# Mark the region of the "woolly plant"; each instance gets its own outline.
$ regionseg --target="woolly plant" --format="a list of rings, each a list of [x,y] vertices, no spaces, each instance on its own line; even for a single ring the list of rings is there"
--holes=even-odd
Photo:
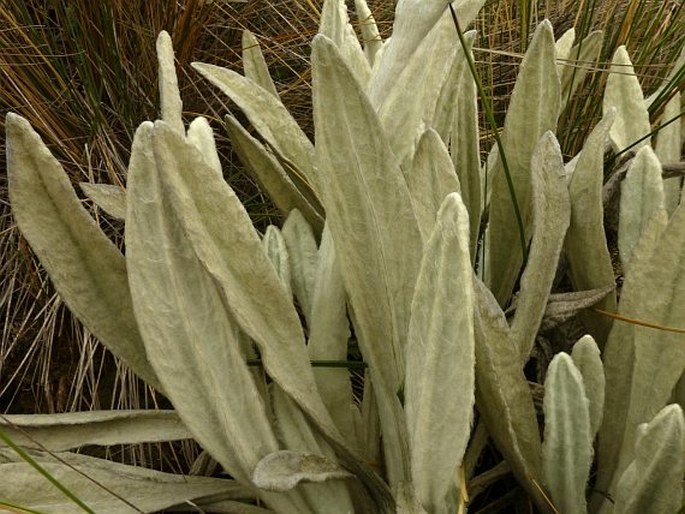
[[[539,25],[522,62],[498,142],[481,163],[476,82],[472,72],[471,33],[462,34],[484,1],[398,2],[392,39],[381,41],[365,0],[355,2],[363,37],[357,38],[342,0],[326,0],[311,55],[315,143],[308,139],[282,104],[253,34],[244,35],[244,75],[205,63],[193,67],[237,104],[254,131],[227,115],[225,124],[237,154],[286,218],[282,228],[271,227],[261,237],[223,176],[209,123],[200,117],[184,125],[169,36],[159,36],[161,120],[141,123],[135,135],[125,191],[102,185],[83,185],[84,194],[125,225],[125,255],[111,243],[84,208],[61,167],[26,121],[12,113],[6,118],[11,207],[18,225],[71,310],[119,359],[171,401],[175,411],[83,413],[45,417],[5,417],[11,439],[28,448],[23,454],[100,511],[159,510],[190,501],[205,512],[265,512],[261,507],[239,503],[256,498],[276,512],[452,512],[464,506],[473,461],[483,448],[471,431],[487,431],[517,479],[539,509],[584,512],[595,434],[599,433],[597,481],[588,493],[593,513],[612,509],[602,498],[614,497],[616,512],[639,512],[653,483],[662,498],[681,497],[683,414],[677,406],[666,406],[685,366],[685,348],[675,327],[685,319],[685,211],[680,205],[680,182],[663,180],[659,154],[671,156],[682,135],[659,133],[656,153],[649,145],[647,107],[624,49],[618,50],[607,86],[604,115],[578,156],[565,163],[554,133],[559,113],[579,79],[570,62],[579,57],[584,40],[572,46],[573,32],[556,41],[549,21]],[[86,444],[122,444],[190,437],[196,439],[232,479],[192,477],[179,487],[177,477],[66,452]],[[573,358],[561,355],[552,360],[544,390],[544,444],[525,368],[541,329],[578,317],[592,336],[575,345]],[[619,152],[641,140],[621,187],[618,247],[626,276],[618,307],[611,258],[603,228],[602,177],[606,144]],[[26,492],[35,470],[7,448],[2,451],[2,501],[60,511],[68,500],[46,486]],[[562,254],[574,292],[551,295]],[[363,393],[354,395],[349,369],[363,368]],[[623,320],[648,320],[652,325],[620,322],[585,310],[593,305]],[[83,479],[82,473],[94,477],[105,489]],[[352,342],[363,359],[350,359]],[[663,513],[679,502],[663,500]]]

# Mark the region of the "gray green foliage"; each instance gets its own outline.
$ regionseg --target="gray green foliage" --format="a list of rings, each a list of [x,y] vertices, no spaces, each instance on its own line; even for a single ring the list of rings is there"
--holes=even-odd
[[[574,163],[568,185],[571,204],[571,219],[565,242],[565,254],[568,260],[570,278],[576,290],[586,290],[614,285],[614,275],[611,258],[603,225],[604,213],[602,198],[602,190],[604,151],[610,128],[616,116],[616,110],[612,107],[592,131],[578,157],[570,162]],[[592,335],[603,347],[611,326],[611,321],[604,317],[588,312],[583,314],[583,319]],[[596,306],[613,313],[616,307],[616,295],[613,291],[604,299]]]
[[[538,27],[521,66],[509,105],[501,139],[508,161],[516,199],[521,213],[527,245],[532,233],[533,213],[531,159],[539,141],[545,132],[555,130],[560,108],[560,85],[556,68],[554,40],[551,24],[545,21]],[[520,248],[512,199],[500,158],[495,158],[494,163],[488,162],[488,183],[492,185],[489,196],[490,216],[485,242],[485,281],[501,305],[505,304],[513,292],[513,287],[523,260],[522,253],[513,249]]]
[[[614,512],[629,514],[648,512],[656,514],[677,512],[682,506],[682,497],[678,494],[685,469],[685,420],[681,407],[677,405],[669,405],[661,410],[650,422],[639,425],[635,445],[635,456],[622,475],[617,486]]]
[[[618,50],[604,101],[605,113],[578,156],[565,165],[555,133],[558,114],[579,80],[561,59],[591,59],[599,49],[600,33],[575,44],[573,30],[555,42],[550,22],[541,22],[522,63],[501,136],[513,187],[494,148],[485,166],[480,161],[476,86],[466,64],[474,34],[458,49],[449,10],[443,3],[406,0],[398,4],[393,37],[382,43],[365,0],[356,0],[357,15],[366,18],[364,45],[356,39],[343,0],[325,0],[320,32],[312,42],[314,145],[281,103],[254,34],[243,34],[244,74],[197,62],[193,67],[234,101],[254,127],[255,136],[230,115],[225,124],[238,156],[287,218],[281,230],[270,226],[261,238],[231,187],[223,179],[211,127],[200,117],[185,127],[169,35],[159,36],[161,120],[141,123],[134,139],[125,195],[100,185],[84,185],[83,190],[97,205],[125,222],[126,256],[114,247],[81,205],[63,170],[25,120],[12,114],[6,117],[10,195],[16,222],[46,268],[67,305],[113,353],[172,402],[176,413],[101,413],[45,418],[9,418],[12,438],[29,447],[13,426],[29,427],[34,437],[144,511],[160,510],[190,499],[207,512],[265,512],[262,508],[236,502],[258,497],[275,512],[448,513],[463,508],[461,475],[476,408],[483,426],[527,494],[542,512],[555,508],[564,513],[610,512],[610,505],[585,494],[598,431],[597,488],[616,498],[615,512],[674,512],[682,495],[684,415],[678,406],[666,406],[685,368],[685,349],[680,332],[685,313],[685,211],[672,191],[667,202],[659,157],[673,154],[675,134],[667,134],[656,153],[645,139],[622,186],[618,243],[625,275],[618,311],[624,318],[647,321],[652,327],[583,315],[591,334],[574,345],[572,357],[561,353],[552,360],[545,384],[543,441],[525,367],[540,331],[566,320],[598,301],[604,310],[614,310],[613,272],[603,225],[602,187],[603,155],[608,140],[620,151],[650,130],[645,101],[636,79],[623,73],[630,64],[625,50]],[[63,451],[82,445],[167,440],[190,436],[199,442],[234,480],[191,479],[180,488],[175,477],[152,475]],[[0,485],[1,498],[54,512],[65,509],[64,500],[53,490],[23,489],[32,469],[3,448],[0,471],[13,479]],[[110,492],[85,482],[53,457],[36,454],[45,467],[104,512],[128,512]],[[312,361],[347,363],[350,337],[354,336],[366,367],[361,403],[356,402],[348,369],[314,366]],[[566,256],[574,292],[551,295],[562,256]],[[456,6],[460,22],[466,27],[484,2],[466,0]],[[526,252],[520,252],[514,204],[521,209]],[[479,229],[486,208],[489,213],[484,238]],[[666,500],[649,504],[651,490]],[[146,492],[140,480],[157,480]]]
[[[586,512],[585,490],[593,455],[589,404],[583,383],[583,377],[574,364],[570,356],[562,352],[556,355],[550,364],[545,384],[544,408],[545,418],[545,430],[542,448],[544,478],[555,507],[561,512],[571,514],[582,514]]]
[[[49,415],[7,415],[0,417],[0,426],[4,433],[16,444],[29,448],[59,452],[74,449],[86,445],[111,445],[178,440],[192,437],[186,426],[181,421],[174,410],[113,410],[111,411],[93,411],[77,412]]]
[[[405,384],[405,410],[410,443],[412,479],[418,499],[429,512],[442,513],[454,512],[456,506],[450,504],[446,497],[455,480],[469,437],[473,406],[474,360],[473,286],[468,233],[468,214],[458,193],[452,193],[446,197],[437,215],[437,220],[426,245],[412,302],[407,349],[407,370]]]
[[[595,437],[601,425],[603,417],[605,389],[605,380],[604,371],[600,355],[600,351],[592,336],[586,335],[576,342],[573,347],[571,355],[574,364],[579,371],[582,377],[584,387],[584,391],[589,403],[588,407],[589,411],[592,438]]]

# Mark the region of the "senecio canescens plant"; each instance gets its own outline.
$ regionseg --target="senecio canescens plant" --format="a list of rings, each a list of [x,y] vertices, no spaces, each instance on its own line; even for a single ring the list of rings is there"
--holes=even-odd
[[[575,45],[572,29],[555,42],[550,23],[541,23],[521,64],[501,136],[484,164],[480,159],[476,85],[468,65],[472,32],[460,46],[447,3],[410,0],[398,2],[392,38],[382,42],[365,0],[355,1],[364,44],[355,37],[343,0],[326,0],[311,56],[315,144],[307,138],[281,103],[254,35],[244,34],[244,75],[204,63],[192,66],[236,103],[261,138],[255,138],[231,115],[225,119],[232,143],[245,165],[288,218],[281,229],[271,226],[261,238],[222,174],[210,124],[200,117],[185,128],[169,36],[163,32],[158,39],[162,120],[140,124],[134,139],[125,193],[111,186],[83,184],[83,190],[96,204],[125,222],[125,257],[107,238],[81,204],[63,170],[25,120],[11,113],[6,122],[11,205],[18,225],[73,313],[123,362],[172,401],[175,411],[107,411],[46,416],[6,416],[3,429],[52,475],[98,512],[158,511],[190,501],[204,512],[368,512],[445,513],[463,510],[482,438],[469,442],[476,403],[479,426],[491,436],[518,481],[541,511],[572,513],[672,513],[681,506],[685,423],[676,386],[685,368],[683,333],[616,321],[580,309],[591,305],[660,327],[678,327],[685,318],[685,217],[679,181],[662,179],[662,162],[678,161],[682,126],[673,123],[659,133],[655,150],[650,146],[648,108],[624,48],[617,50],[604,99],[604,115],[577,156],[565,164],[554,133],[559,114],[585,71],[563,63],[596,59],[602,36],[595,32]],[[122,444],[194,437],[234,480],[159,473],[67,452],[85,444]],[[545,383],[543,439],[524,368],[542,324],[578,315],[590,333],[551,361]],[[618,306],[611,260],[603,228],[602,176],[606,144],[618,152],[638,141],[621,187],[618,236],[625,279]],[[35,471],[8,449],[0,449],[0,501],[57,512],[73,506],[60,492],[35,479]],[[367,365],[362,399],[355,401],[347,368],[315,367],[312,363],[345,362],[352,333]],[[484,0],[454,1],[455,17],[464,28],[473,20]],[[562,253],[575,293],[550,295]],[[665,109],[679,112],[679,92]],[[258,496],[267,508],[241,504]],[[593,461],[598,474],[588,486]],[[502,308],[516,308],[509,320]]]

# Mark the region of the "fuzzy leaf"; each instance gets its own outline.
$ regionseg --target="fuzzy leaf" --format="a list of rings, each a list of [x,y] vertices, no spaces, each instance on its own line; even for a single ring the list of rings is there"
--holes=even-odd
[[[351,474],[334,462],[322,456],[310,453],[283,450],[268,455],[260,461],[253,474],[253,481],[258,488],[280,492],[287,491],[293,488],[301,482],[322,482],[330,480],[339,480],[353,478]]]
[[[559,293],[550,295],[544,312],[544,316],[540,325],[540,331],[546,332],[555,328],[581,313],[583,310],[587,309],[600,302],[616,289],[611,285],[606,287],[583,291],[577,291],[566,293]]]
[[[411,448],[411,465],[413,484],[418,498],[428,512],[453,512],[452,508],[445,509],[445,498],[455,479],[469,438],[474,400],[474,381],[473,282],[469,248],[468,214],[458,193],[448,194],[439,210],[436,223],[425,249],[413,299],[407,351],[407,369],[405,385],[405,408]]]
[[[273,225],[269,225],[266,230],[262,240],[262,244],[265,253],[274,267],[282,285],[289,297],[292,297],[290,259],[284,238],[279,229]]]
[[[585,393],[589,402],[589,407],[591,436],[593,440],[601,425],[604,407],[605,385],[605,378],[603,364],[600,355],[600,351],[591,335],[585,335],[574,344],[571,355],[574,363],[582,375]]]
[[[436,105],[443,85],[450,72],[459,45],[455,43],[455,30],[451,18],[445,15],[420,43],[397,77],[397,81],[376,107],[383,128],[388,137],[392,150],[402,164],[412,159],[417,137],[422,132],[421,128],[424,123],[431,129]],[[414,87],[407,87],[408,83]]]
[[[372,14],[367,4],[366,0],[355,0],[355,9],[363,42],[364,52],[370,66],[373,66],[378,52],[383,44],[378,27]]]
[[[339,263],[329,229],[325,226],[317,258],[318,262],[315,272],[311,303],[311,321],[309,325],[309,334],[308,349],[311,360],[346,360],[348,355],[348,342],[350,331],[347,315],[346,302],[347,297],[339,267]],[[359,412],[353,402],[353,395],[349,373],[346,369],[318,368],[313,372],[323,400],[334,421],[354,449],[362,448],[354,423],[359,417]]]
[[[629,265],[633,249],[641,237],[647,224],[653,216],[657,216],[664,220],[669,219],[664,204],[664,194],[661,164],[650,146],[645,146],[639,150],[631,164],[621,187],[621,194],[618,239],[618,244],[621,260],[625,268]]]
[[[253,81],[231,70],[220,67],[202,63],[191,63],[194,69],[233,100],[244,113],[258,132],[280,156],[284,157],[293,164],[309,184],[315,187],[316,178],[312,162],[313,146],[307,137],[279,99]]]
[[[162,178],[170,194],[170,201],[187,234],[200,261],[220,287],[232,315],[241,327],[259,346],[266,370],[287,392],[325,420],[312,376],[300,322],[289,295],[281,283],[273,266],[262,249],[260,240],[244,208],[229,186],[223,181],[204,172],[195,150],[175,136],[164,123],[158,123],[155,128],[155,156],[164,172]],[[229,231],[224,229],[227,222],[233,228]],[[201,180],[196,176],[200,172],[205,175]]]
[[[162,173],[180,173],[179,169],[219,179],[202,160],[196,149],[167,125],[155,135],[157,152],[153,153],[153,125],[145,122],[139,127],[134,140],[129,172],[129,197],[125,238],[130,280],[136,313],[150,359],[179,415],[199,442],[237,479],[247,482],[254,467],[263,456],[278,449],[262,400],[239,349],[237,325],[225,309],[220,289],[197,257],[171,204],[176,198],[170,198],[162,184]],[[173,152],[163,146],[168,134],[177,146]],[[189,155],[197,161],[188,167]],[[240,419],[240,423],[232,422],[232,417]]]
[[[219,177],[223,177],[221,164],[217,152],[213,131],[206,118],[202,117],[196,117],[190,124],[187,133],[187,140],[194,145],[200,152],[205,161],[214,171]]]
[[[6,117],[9,195],[13,216],[19,228],[48,272],[57,291],[72,312],[109,350],[149,384],[160,390],[161,386],[147,359],[143,343],[134,317],[124,257],[114,244],[109,240],[82,206],[61,166],[26,120],[10,112]]]
[[[158,76],[161,110],[161,119],[165,120],[172,128],[180,134],[185,135],[185,129],[182,117],[182,109],[183,105],[180,95],[175,67],[174,54],[171,37],[166,31],[161,31],[156,42],[156,51],[158,59],[159,78]]]
[[[396,7],[392,36],[387,42],[378,64],[375,66],[369,90],[369,97],[374,106],[379,106],[390,90],[394,87],[404,87],[402,82],[398,78],[421,43],[440,20],[451,22],[451,17],[448,11],[446,2],[427,2],[423,0],[403,0]],[[485,0],[463,0],[453,3],[462,31],[473,21]]]
[[[273,95],[275,98],[280,99],[275,85],[270,75],[258,40],[253,33],[246,29],[242,35],[242,56],[244,73],[245,77],[251,80]]]
[[[567,61],[576,35],[574,26],[572,27],[566,31],[555,41],[555,51],[557,62],[557,69],[560,74],[564,65],[563,61]]]
[[[589,405],[583,385],[583,378],[569,355],[562,352],[556,355],[549,366],[545,383],[544,409],[545,419],[544,441],[542,447],[543,469],[546,484],[555,507],[561,512],[571,514],[586,514],[585,491],[593,455],[592,438],[590,422]]]
[[[100,208],[110,216],[121,221],[125,219],[126,205],[126,195],[125,190],[118,186],[109,184],[96,184],[85,182],[80,182],[79,185],[84,194]]]
[[[175,411],[169,410],[122,410],[120,411],[99,411],[77,412],[57,414],[7,415],[0,417],[0,426],[5,434],[10,437],[15,444],[28,448],[45,449],[56,452],[68,450],[87,445],[98,445],[137,444],[143,442],[157,442],[191,438],[192,436]],[[4,445],[0,440],[0,447]]]
[[[451,121],[450,151],[455,169],[461,186],[461,195],[469,213],[470,227],[470,246],[472,263],[476,262],[476,252],[479,236],[481,215],[483,208],[482,180],[481,173],[478,116],[477,89],[476,84],[465,63],[456,85],[453,101],[455,105]],[[464,53],[459,53],[458,58],[465,62]],[[471,42],[475,37],[475,32],[470,34]]]
[[[532,157],[533,233],[528,262],[521,278],[520,291],[516,313],[511,329],[511,337],[521,354],[522,362],[527,361],[545,311],[557,268],[566,232],[570,222],[571,206],[565,178],[561,150],[555,137],[551,132],[546,132],[541,139]]]
[[[298,210],[293,209],[283,225],[282,234],[290,257],[290,264],[293,290],[298,301],[304,312],[309,327],[313,324],[312,305],[315,283],[315,277],[318,257],[317,252],[317,244],[311,227]]]
[[[577,89],[583,82],[588,72],[592,70],[593,64],[599,56],[603,39],[603,35],[602,31],[594,31],[584,38],[581,42],[570,49],[566,57],[567,61],[558,65],[561,87],[561,109],[565,108]]]
[[[319,234],[323,228],[323,210],[318,202],[313,204],[309,198],[305,196],[304,191],[296,185],[275,156],[245,130],[234,117],[227,116],[225,120],[233,148],[236,152],[249,173],[282,213],[286,215],[293,209],[298,209]]]
[[[380,503],[381,512],[389,501],[387,488],[369,468],[345,446],[342,437],[332,421],[317,391],[304,340],[304,336],[297,313],[289,296],[281,285],[273,267],[262,250],[259,238],[246,211],[227,183],[208,171],[194,147],[180,138],[161,121],[155,125],[155,157],[164,173],[162,177],[170,197],[174,211],[192,245],[192,249],[211,279],[220,291],[221,300],[215,300],[217,308],[225,303],[241,329],[257,343],[265,370],[273,380],[291,396],[334,446],[344,464],[362,477]],[[221,374],[228,380],[237,380],[224,370]],[[225,386],[225,392],[235,394],[234,388]],[[215,337],[216,345],[223,338]],[[226,230],[227,223],[231,230]]]
[[[533,400],[522,367],[519,350],[510,339],[508,323],[496,300],[482,282],[475,279],[476,306],[475,317],[476,393],[476,405],[489,432],[499,449],[511,466],[515,476],[540,506],[546,504],[533,480],[541,483],[541,445]]]
[[[313,43],[314,103],[315,125],[317,129],[317,156],[322,173],[322,181],[327,217],[340,261],[344,280],[365,342],[383,346],[384,359],[372,363],[383,376],[390,387],[399,388],[404,372],[403,352],[409,320],[410,304],[421,255],[421,239],[406,183],[379,125],[379,121],[364,94],[341,60],[334,45],[320,34]]]
[[[319,33],[324,35],[333,41],[346,63],[352,71],[360,84],[367,85],[371,72],[370,64],[366,57],[354,30],[350,23],[345,0],[325,0],[322,7],[321,18],[319,26]]]
[[[232,480],[171,474],[72,453],[59,453],[57,458],[41,452],[30,452],[31,456],[36,460],[56,479],[77,494],[79,498],[95,512],[113,514],[125,514],[162,511],[175,505],[191,500],[220,495],[228,499],[254,499],[254,492]],[[0,473],[4,479],[0,483],[0,497],[5,502],[48,513],[76,512],[76,506],[57,489],[45,482],[29,464],[20,460],[12,450],[0,450]]]
[[[614,53],[603,100],[603,113],[607,112],[609,108],[615,107],[617,111],[617,117],[610,131],[611,141],[616,151],[622,151],[649,133],[651,129],[649,120],[649,116],[640,84],[634,70],[625,46],[620,46]],[[636,150],[644,146],[649,146],[649,139],[645,139],[635,147]]]
[[[597,488],[612,493],[617,480],[632,458],[635,433],[638,424],[649,421],[668,401],[685,368],[685,347],[682,343],[682,334],[623,322],[615,321],[603,354],[606,379],[606,389],[604,419],[600,432],[598,454],[599,460]],[[630,268],[626,272],[618,313],[625,317],[665,327],[684,329],[685,311],[685,209],[681,204],[659,237],[644,237],[635,248]]]
[[[615,109],[610,109],[589,135],[579,156],[568,186],[571,203],[571,219],[565,242],[565,253],[568,260],[571,282],[577,291],[590,290],[614,285],[614,276],[612,263],[608,248],[604,227],[604,214],[602,198],[604,148],[611,125],[615,117]],[[589,331],[603,348],[611,326],[611,320],[592,313],[588,313],[581,316]],[[597,307],[613,313],[616,309],[616,293],[611,293]]]
[[[278,437],[284,447],[288,448],[290,457],[296,455],[302,459],[302,453],[314,455],[326,460],[331,466],[336,465],[336,459],[335,454],[319,433],[307,419],[302,411],[292,399],[276,384],[272,384],[272,400],[274,416],[274,424],[278,433]],[[310,480],[319,483],[299,485],[298,490],[311,506],[314,512],[347,514],[354,511],[351,498],[345,483],[333,481]],[[307,463],[302,462],[297,469],[286,470],[278,472],[280,480],[290,480],[294,482],[301,473],[311,471]],[[254,472],[253,479],[260,476],[259,468],[270,456],[266,456],[258,465]],[[277,463],[291,465],[292,461],[288,459],[280,459]],[[346,477],[354,477],[347,472]],[[271,475],[267,480],[275,478]],[[294,452],[303,452],[298,455]],[[259,480],[265,480],[263,476]]]
[[[662,163],[673,163],[681,160],[681,155],[680,151],[683,139],[683,131],[680,123],[675,122],[663,127],[658,132],[655,151],[657,156]],[[681,200],[682,188],[682,178],[674,178],[664,181],[664,186],[665,206],[668,214],[671,215]],[[663,120],[668,120],[679,116],[681,112],[681,92],[675,91],[672,98],[665,104],[663,115]],[[685,58],[685,46],[682,54]],[[683,65],[685,68],[685,61]]]
[[[532,179],[531,159],[539,141],[545,132],[555,130],[560,107],[560,85],[556,67],[553,31],[549,21],[543,21],[538,27],[522,62],[506,115],[503,132],[501,137],[524,227],[526,243],[531,239],[533,218]],[[520,238],[511,195],[501,162],[498,157],[491,170],[488,182],[492,184],[489,222],[485,243],[485,281],[502,307],[508,302],[523,261]]]
[[[424,132],[419,140],[410,171],[406,174],[406,179],[419,226],[423,239],[427,240],[431,234],[435,225],[437,212],[446,196],[453,192],[460,192],[460,184],[448,151],[437,132],[431,128]]]
[[[445,143],[449,142],[453,128],[453,121],[462,99],[468,102],[471,89],[465,81],[465,77],[472,77],[464,53],[464,48],[459,45],[452,61],[449,73],[441,88],[435,107],[435,112],[426,118],[431,120],[431,126],[440,136]],[[476,31],[470,31],[464,34],[466,45],[466,51],[471,52]]]
[[[378,119],[366,96],[340,56],[334,44],[324,36],[318,34],[312,43],[313,99],[316,140],[317,165],[321,174],[321,191],[344,282],[350,298],[353,317],[362,352],[370,365],[379,405],[390,483],[394,484],[406,478],[408,456],[399,405],[396,395],[403,381],[404,367],[404,352],[410,312],[410,304],[420,260],[421,238],[406,184]]]
[[[639,426],[635,445],[635,458],[623,474],[618,484],[615,499],[614,512],[625,514],[671,514],[681,509],[683,500],[682,479],[685,469],[685,421],[681,407],[673,404],[663,408],[649,423],[644,423]]]

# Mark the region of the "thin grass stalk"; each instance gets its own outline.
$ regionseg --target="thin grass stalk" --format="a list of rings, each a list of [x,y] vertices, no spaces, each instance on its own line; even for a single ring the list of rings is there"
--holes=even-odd
[[[461,45],[472,75],[476,84],[477,89],[487,115],[488,120],[497,144],[498,151],[503,167],[518,227],[523,263],[527,262],[527,248],[522,218],[515,192],[514,187],[503,146],[499,134],[499,130],[495,120],[490,102],[484,91],[479,75],[472,57],[469,51],[457,18],[456,13],[452,5],[448,4]]]
[[[5,433],[4,430],[0,429],[0,439],[10,448],[14,451],[26,462],[45,478],[70,500],[84,511],[90,514],[94,514],[96,513],[65,486],[54,477],[24,450],[13,442]]]

